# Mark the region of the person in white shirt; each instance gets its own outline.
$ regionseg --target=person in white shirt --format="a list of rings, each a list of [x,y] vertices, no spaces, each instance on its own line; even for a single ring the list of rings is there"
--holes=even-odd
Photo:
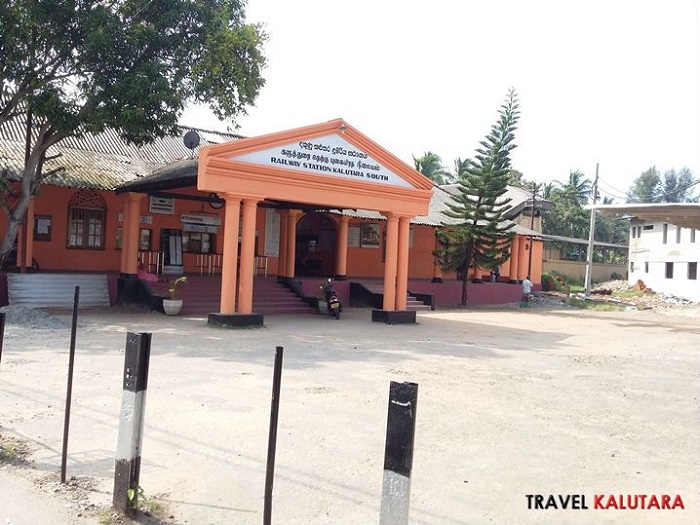
[[[529,301],[530,303],[530,296],[532,289],[533,284],[530,280],[529,274],[522,282],[522,296],[521,300],[520,307],[530,307]]]

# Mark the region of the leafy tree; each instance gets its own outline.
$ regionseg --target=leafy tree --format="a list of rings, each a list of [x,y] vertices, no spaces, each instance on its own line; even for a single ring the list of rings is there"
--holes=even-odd
[[[578,171],[574,171],[569,174],[567,182],[563,184],[559,184],[562,193],[569,199],[580,204],[585,204],[592,195],[592,184],[590,180],[586,178],[584,174]]]
[[[666,171],[662,176],[656,167],[652,167],[636,178],[627,193],[627,203],[697,202],[698,197],[694,195],[695,188],[700,181],[696,179],[688,168],[682,168],[678,173],[673,169]]]
[[[644,172],[634,180],[632,185],[627,194],[627,203],[653,203],[660,202],[660,190],[661,178],[655,166]]]
[[[510,171],[510,152],[517,146],[513,143],[519,112],[516,92],[511,88],[499,112],[500,117],[484,140],[480,143],[475,160],[470,163],[465,175],[457,181],[458,191],[448,203],[448,210],[443,212],[449,220],[443,222],[444,229],[439,232],[442,248],[434,252],[438,262],[445,271],[455,271],[462,277],[462,288],[461,305],[467,305],[467,282],[469,270],[480,268],[490,269],[499,266],[509,259],[509,248],[514,235],[511,231],[513,224],[504,222],[504,214],[509,207],[510,200],[502,198],[507,189]]]
[[[450,173],[442,164],[442,160],[440,156],[433,152],[428,151],[420,158],[413,157],[415,169],[430,179],[436,184],[440,185],[445,184],[451,181],[452,177]]]
[[[693,195],[694,188],[700,181],[695,179],[691,171],[687,168],[682,168],[677,174],[674,169],[665,172],[662,184],[662,193],[661,197],[663,202],[697,202],[698,197]]]
[[[467,175],[469,166],[472,160],[468,158],[464,159],[458,157],[454,161],[454,170],[455,168],[454,179],[458,180]]]
[[[566,189],[567,184],[555,183],[548,187],[546,192],[549,196],[545,197],[553,203],[551,209],[544,211],[542,218],[542,228],[544,234],[581,239],[587,238],[590,224],[590,212],[584,209],[581,202],[573,195],[571,191]],[[585,259],[586,247],[568,243],[555,243],[558,248],[562,250],[563,256],[568,259],[579,260]]]
[[[0,205],[8,218],[8,228],[0,246],[0,260],[11,249],[30,200],[47,176],[42,169],[51,147],[67,137],[111,128],[119,131],[124,139],[140,145],[172,132],[187,101],[208,103],[219,118],[235,118],[253,103],[264,83],[260,73],[266,62],[261,49],[267,37],[258,27],[245,23],[243,4],[240,0],[116,0],[109,2],[94,0],[5,0],[0,7],[0,128],[13,119],[21,119],[30,131],[32,139],[26,164],[22,173],[12,175],[18,179],[17,185],[0,187]],[[4,168],[3,179],[7,180],[10,172]]]

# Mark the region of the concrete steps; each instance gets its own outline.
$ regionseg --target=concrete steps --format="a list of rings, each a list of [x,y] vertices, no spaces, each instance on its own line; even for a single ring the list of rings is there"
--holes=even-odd
[[[286,287],[277,282],[276,278],[261,278],[255,278],[253,292],[253,312],[266,315],[287,314],[315,314],[315,309],[307,304]],[[188,282],[181,288],[180,297],[184,300],[181,315],[205,315],[220,311],[221,276],[188,276]]]
[[[409,293],[407,293],[406,309],[416,311],[431,311],[431,306],[425,304]],[[383,296],[384,291],[382,283],[372,282],[360,282],[360,284],[371,293],[379,296]]]

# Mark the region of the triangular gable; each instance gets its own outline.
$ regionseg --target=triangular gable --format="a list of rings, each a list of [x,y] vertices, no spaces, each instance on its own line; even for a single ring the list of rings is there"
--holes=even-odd
[[[267,167],[288,169],[307,173],[355,180],[378,185],[390,185],[408,188],[431,189],[433,185],[431,181],[377,144],[341,119],[336,119],[329,122],[247,139],[243,139],[223,146],[230,146],[224,149],[216,149],[211,153],[218,158],[224,157],[231,161]]]
[[[427,214],[433,182],[343,121],[339,119],[324,123],[204,148],[200,153],[197,184],[199,190],[250,198],[312,204],[333,208],[370,209],[410,216]]]

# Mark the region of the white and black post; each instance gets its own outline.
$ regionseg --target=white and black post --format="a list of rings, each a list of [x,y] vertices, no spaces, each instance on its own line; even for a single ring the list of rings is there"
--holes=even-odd
[[[410,490],[410,477],[412,466],[415,428],[418,384],[409,382],[399,383],[391,381],[390,385],[385,452],[383,486],[380,513],[380,525],[408,525]]]
[[[116,510],[125,513],[130,513],[136,506],[138,494],[144,414],[151,344],[151,333],[133,333],[129,332],[127,336],[124,371],[122,404],[120,417],[114,485],[113,505]]]

